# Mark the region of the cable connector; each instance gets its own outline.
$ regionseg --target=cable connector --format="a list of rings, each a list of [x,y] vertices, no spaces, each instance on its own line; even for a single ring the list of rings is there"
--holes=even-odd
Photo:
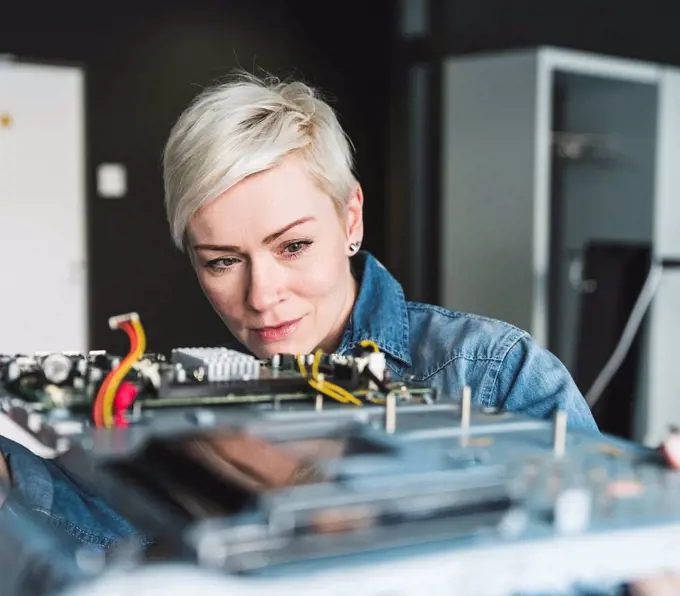
[[[134,321],[139,321],[140,319],[139,315],[135,312],[109,317],[109,327],[113,330],[119,328],[121,324]]]

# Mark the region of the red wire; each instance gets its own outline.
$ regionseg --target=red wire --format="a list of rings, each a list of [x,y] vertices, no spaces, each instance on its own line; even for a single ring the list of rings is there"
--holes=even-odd
[[[136,398],[138,390],[137,386],[129,381],[122,381],[115,395],[114,414],[114,426],[118,428],[125,428],[129,425],[125,415],[126,411]]]
[[[104,428],[103,411],[103,398],[111,379],[117,368],[109,373],[102,383],[98,391],[93,407],[93,416],[96,428]],[[131,346],[126,358],[132,355],[138,349],[138,338],[132,323],[125,322],[118,325],[118,328],[124,330],[129,337]]]

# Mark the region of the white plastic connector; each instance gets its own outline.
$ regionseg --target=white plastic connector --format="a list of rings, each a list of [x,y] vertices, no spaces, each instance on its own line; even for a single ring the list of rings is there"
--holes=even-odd
[[[371,352],[365,356],[357,357],[355,361],[358,370],[361,374],[367,367],[380,381],[384,381],[386,366],[386,358],[384,353],[380,352]]]
[[[140,320],[138,313],[135,312],[109,317],[109,325],[112,330],[116,329],[123,323]]]
[[[134,367],[157,389],[161,386],[161,378],[159,366],[158,364],[147,360],[142,360],[135,363]]]

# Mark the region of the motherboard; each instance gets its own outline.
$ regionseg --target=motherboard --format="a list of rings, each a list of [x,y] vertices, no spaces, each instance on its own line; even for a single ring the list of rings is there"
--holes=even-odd
[[[350,355],[325,354],[275,355],[266,360],[225,348],[183,347],[165,355],[147,352],[143,327],[135,313],[111,319],[112,328],[128,332],[131,352],[122,357],[102,351],[0,356],[0,404],[5,422],[39,447],[86,490],[100,495],[138,531],[102,556],[60,546],[60,538],[26,519],[0,522],[0,545],[11,544],[18,561],[38,561],[44,581],[29,580],[18,562],[12,576],[2,575],[8,592],[17,594],[180,593],[200,589],[205,594],[351,594],[363,596],[433,594],[466,595],[612,593],[630,581],[669,570],[680,571],[680,475],[661,450],[649,449],[612,437],[570,429],[565,411],[545,420],[477,405],[473,386],[456,395],[441,395],[429,387],[393,378],[379,347],[368,339]]]

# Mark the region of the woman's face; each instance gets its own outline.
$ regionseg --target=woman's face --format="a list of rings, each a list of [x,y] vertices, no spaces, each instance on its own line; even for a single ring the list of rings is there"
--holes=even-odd
[[[322,191],[306,173],[297,157],[291,156],[274,168],[248,177],[204,207],[193,217],[188,226],[188,241],[191,260],[205,294],[230,331],[257,356],[263,358],[278,353],[309,353],[320,347],[329,353],[336,348],[355,299],[356,289],[349,267],[349,243],[362,238],[362,195],[358,185],[349,199],[347,213],[344,222],[338,215],[331,198]]]

